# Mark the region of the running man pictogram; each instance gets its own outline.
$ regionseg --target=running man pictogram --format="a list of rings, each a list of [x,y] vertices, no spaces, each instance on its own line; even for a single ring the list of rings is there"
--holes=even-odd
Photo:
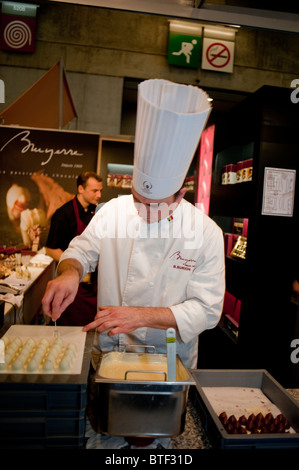
[[[172,55],[181,56],[179,55],[184,54],[186,57],[186,61],[189,65],[190,61],[190,56],[192,55],[192,51],[194,47],[197,43],[197,41],[198,40],[194,39],[190,42],[182,42],[180,51],[176,52],[172,52]]]

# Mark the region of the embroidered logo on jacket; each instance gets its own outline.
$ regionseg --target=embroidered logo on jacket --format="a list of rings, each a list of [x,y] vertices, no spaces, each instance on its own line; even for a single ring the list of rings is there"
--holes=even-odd
[[[185,258],[182,256],[180,251],[176,251],[169,257],[173,262],[172,268],[176,269],[180,269],[190,271],[195,267],[196,261],[196,260],[189,258]]]

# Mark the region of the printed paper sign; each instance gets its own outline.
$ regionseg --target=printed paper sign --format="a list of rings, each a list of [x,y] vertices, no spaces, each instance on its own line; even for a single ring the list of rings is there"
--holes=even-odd
[[[288,169],[272,168],[266,167],[264,177],[263,198],[262,211],[262,215],[283,216],[292,217],[294,204],[295,190],[296,170]]]

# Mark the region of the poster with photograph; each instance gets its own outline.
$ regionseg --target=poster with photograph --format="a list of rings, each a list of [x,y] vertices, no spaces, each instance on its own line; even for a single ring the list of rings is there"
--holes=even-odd
[[[44,229],[44,234],[40,242],[45,241],[51,217],[57,208],[74,197],[76,193],[76,180],[79,174],[87,170],[96,171],[98,163],[99,134],[17,127],[5,126],[0,126],[0,245],[12,246],[21,244],[28,245],[28,226],[38,224]]]

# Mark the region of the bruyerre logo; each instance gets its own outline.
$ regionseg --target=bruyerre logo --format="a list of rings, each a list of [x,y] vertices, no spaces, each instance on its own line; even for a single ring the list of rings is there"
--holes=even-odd
[[[299,101],[299,79],[293,79],[290,85],[291,88],[295,88],[295,90],[291,92],[291,94],[290,98],[292,103],[297,104]]]
[[[0,79],[0,103],[5,103],[5,86],[4,81]]]

